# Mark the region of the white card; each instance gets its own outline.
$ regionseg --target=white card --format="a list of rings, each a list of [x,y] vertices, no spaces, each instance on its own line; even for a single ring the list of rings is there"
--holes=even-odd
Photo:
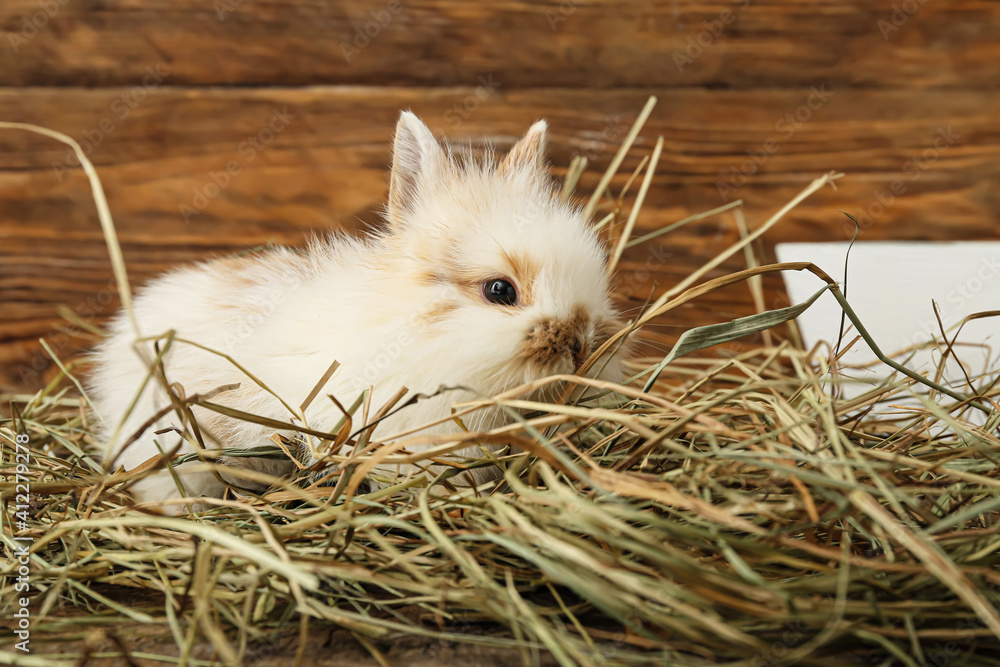
[[[846,298],[882,352],[903,363],[906,357],[899,351],[941,334],[931,301],[936,301],[946,331],[971,313],[1000,310],[1000,242],[910,242],[872,241],[855,243],[851,250]],[[1000,364],[1000,316],[968,322],[960,332],[955,350],[970,376],[996,372]],[[775,247],[779,262],[810,261],[839,282],[843,281],[844,261],[849,242],[785,243]],[[842,310],[833,295],[825,294],[797,319],[806,345],[810,348],[822,339],[836,346]],[[802,303],[824,284],[811,273],[790,271],[782,273],[792,303]],[[942,355],[936,350],[924,350],[904,362],[909,368],[932,377]],[[864,340],[860,340],[842,358],[842,365],[855,366],[877,359]],[[956,362],[948,361],[945,378],[948,383],[959,387],[965,378]],[[880,362],[869,371],[849,372],[852,377],[884,378],[892,372]],[[845,344],[858,335],[847,319]],[[861,386],[845,392],[848,396],[860,393],[867,388]]]

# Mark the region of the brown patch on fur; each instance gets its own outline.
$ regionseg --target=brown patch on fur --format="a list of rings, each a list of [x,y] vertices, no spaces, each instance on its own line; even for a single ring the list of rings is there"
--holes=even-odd
[[[488,280],[498,278],[512,279],[518,291],[519,306],[530,306],[533,302],[533,285],[541,269],[539,265],[528,257],[518,254],[506,254],[508,262],[508,271],[506,275],[485,271],[480,268],[472,268],[463,266],[454,260],[446,262],[444,270],[438,277],[444,277],[461,291],[471,298],[482,299],[482,286]]]
[[[449,283],[472,300],[483,300],[482,291],[484,282],[497,278],[505,278],[513,281],[518,291],[519,305],[530,306],[533,302],[533,286],[541,269],[539,264],[526,256],[514,253],[506,255],[508,262],[507,270],[500,273],[493,271],[487,271],[480,267],[471,267],[464,265],[455,257],[446,257],[441,266],[423,271],[415,276],[418,283],[430,287]]]
[[[541,266],[533,259],[520,253],[505,253],[511,269],[511,276],[514,280],[519,290],[519,302],[524,305],[531,305],[533,301],[533,287],[541,271]]]
[[[482,299],[482,285],[484,281],[495,276],[477,268],[471,268],[464,266],[454,257],[447,257],[439,275],[442,280],[451,284],[464,294],[471,299]]]
[[[420,320],[430,324],[441,322],[450,313],[458,309],[458,304],[452,301],[443,301],[435,304],[431,308],[420,315]]]
[[[241,257],[229,257],[216,259],[212,264],[224,286],[239,289],[252,285],[255,280],[254,266],[259,266],[264,259],[258,256],[250,255]]]
[[[451,284],[471,299],[482,299],[482,283],[490,276],[483,275],[477,271],[453,267],[448,274],[448,279]]]
[[[256,285],[259,269],[268,259],[259,255],[252,254],[240,257],[227,257],[216,259],[206,266],[206,271],[212,272],[216,288],[210,296],[221,311],[229,313],[244,313],[244,301],[237,296]]]
[[[575,367],[579,367],[589,350],[587,335],[588,318],[583,308],[577,306],[569,318],[561,319],[548,318],[541,320],[532,327],[522,345],[524,355],[528,361],[544,369],[551,369],[562,359],[568,357],[572,359]]]
[[[421,285],[430,287],[445,283],[447,280],[439,271],[433,270],[426,270],[417,274],[416,278],[416,282]]]

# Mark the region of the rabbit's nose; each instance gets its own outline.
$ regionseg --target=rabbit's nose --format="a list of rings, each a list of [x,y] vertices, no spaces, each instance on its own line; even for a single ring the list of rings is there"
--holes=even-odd
[[[563,373],[579,368],[588,355],[590,346],[586,328],[586,321],[579,317],[563,318],[546,318],[536,322],[529,332],[524,342],[524,356],[539,368],[549,371],[559,367]],[[566,367],[571,363],[573,364],[572,369]]]

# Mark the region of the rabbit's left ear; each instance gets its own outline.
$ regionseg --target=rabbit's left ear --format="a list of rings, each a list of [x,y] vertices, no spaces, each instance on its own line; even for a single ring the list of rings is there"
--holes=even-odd
[[[388,215],[391,225],[398,227],[405,224],[420,198],[426,184],[438,178],[447,161],[447,157],[440,145],[427,126],[409,111],[403,111],[400,116],[396,128],[393,151],[391,176],[388,203]]]
[[[545,169],[545,154],[547,134],[547,122],[541,120],[532,125],[527,132],[513,147],[504,159],[500,166],[500,171],[506,173],[511,171],[524,169],[535,170]]]

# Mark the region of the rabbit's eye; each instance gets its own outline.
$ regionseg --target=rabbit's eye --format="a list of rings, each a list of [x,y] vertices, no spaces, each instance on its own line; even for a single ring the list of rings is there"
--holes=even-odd
[[[516,289],[512,283],[505,279],[489,279],[483,285],[483,295],[486,300],[497,305],[510,306],[517,305],[518,298]]]

